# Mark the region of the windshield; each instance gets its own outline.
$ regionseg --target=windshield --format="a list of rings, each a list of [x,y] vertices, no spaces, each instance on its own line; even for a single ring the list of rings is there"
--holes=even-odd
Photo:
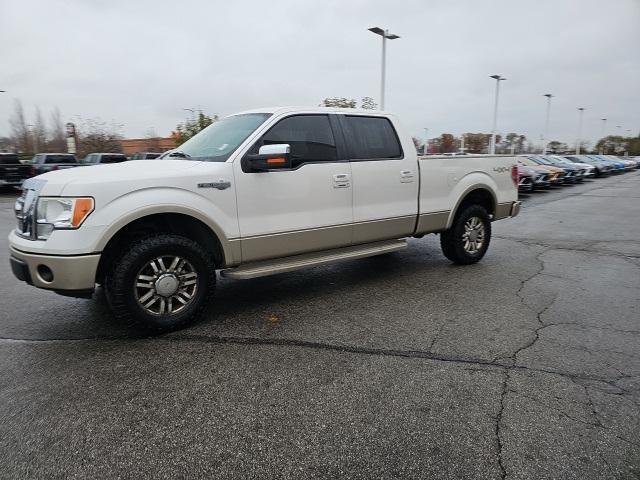
[[[18,156],[15,154],[0,154],[0,164],[6,164],[4,165],[11,164],[16,164],[20,163],[19,160]]]
[[[534,160],[545,165],[552,165],[552,162],[551,162],[544,158],[540,156],[536,156],[535,158],[534,156]]]
[[[249,135],[268,118],[272,115],[268,113],[252,113],[227,117],[214,123],[175,149],[174,156],[196,160],[219,162],[224,162]],[[169,152],[161,158],[170,158],[173,154]]]

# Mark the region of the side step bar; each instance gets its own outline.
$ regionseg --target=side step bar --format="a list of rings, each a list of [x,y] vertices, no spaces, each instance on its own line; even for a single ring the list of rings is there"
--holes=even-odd
[[[397,251],[407,247],[406,239],[396,240],[378,242],[324,251],[250,263],[236,268],[224,270],[220,273],[226,277],[236,279],[248,279],[292,271],[309,267],[323,265],[342,261],[358,259]]]

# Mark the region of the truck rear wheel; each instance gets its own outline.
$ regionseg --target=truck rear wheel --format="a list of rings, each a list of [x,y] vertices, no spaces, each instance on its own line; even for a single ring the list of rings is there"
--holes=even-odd
[[[197,319],[202,312],[208,300],[214,293],[216,280],[215,266],[212,257],[202,246],[190,239],[175,234],[163,234],[138,240],[115,262],[106,279],[106,292],[109,304],[118,319],[135,324],[156,333],[174,330],[183,327]]]
[[[479,205],[471,205],[463,208],[456,216],[450,229],[444,232],[440,235],[441,247],[444,255],[453,262],[459,264],[470,264],[478,262],[485,254],[489,244],[491,235],[491,224],[489,216],[485,208]]]

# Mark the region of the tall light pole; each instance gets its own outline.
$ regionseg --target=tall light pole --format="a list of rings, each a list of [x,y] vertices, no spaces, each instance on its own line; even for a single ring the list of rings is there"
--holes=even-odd
[[[495,75],[491,75],[490,77],[496,80],[495,102],[494,107],[493,125],[492,132],[490,150],[489,154],[495,154],[496,137],[497,119],[498,106],[499,94],[499,88],[500,82],[507,79],[498,74]]]
[[[582,129],[583,113],[585,109],[584,107],[578,107],[579,114],[578,133],[576,147],[576,155],[580,155],[581,139]]]
[[[600,149],[599,154],[603,155],[604,140],[606,137],[606,126],[607,118],[602,118],[601,121],[603,122],[602,125],[602,131],[601,135],[602,141],[602,146]]]
[[[429,132],[429,128],[425,127],[424,126],[425,134],[424,150],[423,152],[425,155],[428,154],[428,150]]]
[[[380,110],[384,110],[385,94],[385,87],[386,65],[386,40],[391,40],[395,39],[400,38],[398,35],[392,34],[387,30],[379,27],[374,27],[367,29],[370,31],[382,37],[382,56],[380,96]]]
[[[545,155],[547,154],[548,132],[550,118],[551,100],[554,96],[550,93],[542,95],[547,98],[547,103],[546,116],[544,133],[543,142],[543,150],[542,154]]]

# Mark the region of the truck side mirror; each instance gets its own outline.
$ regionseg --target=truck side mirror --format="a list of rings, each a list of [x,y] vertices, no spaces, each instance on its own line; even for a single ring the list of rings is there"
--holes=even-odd
[[[291,168],[290,148],[290,144],[274,144],[270,145],[264,145],[260,147],[258,154],[249,154],[244,157],[242,161],[242,167],[244,172],[256,172],[287,169]]]

